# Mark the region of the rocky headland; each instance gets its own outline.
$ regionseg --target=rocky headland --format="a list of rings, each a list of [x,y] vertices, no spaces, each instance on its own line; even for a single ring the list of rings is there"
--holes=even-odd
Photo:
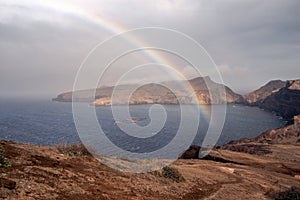
[[[121,85],[114,87],[109,87],[99,88],[95,90],[95,95],[93,90],[85,90],[72,92],[68,92],[60,94],[55,98],[54,97],[53,101],[72,102],[72,96],[74,96],[74,101],[82,101],[91,103],[97,106],[108,105],[112,105],[112,96],[113,90],[117,95],[114,99],[114,104],[126,104],[127,102],[130,104],[152,104],[156,103],[163,104],[178,104],[179,101],[185,104],[191,104],[196,103],[201,104],[217,104],[232,103],[238,101],[241,97],[241,95],[235,93],[228,87],[213,81],[208,77],[200,77],[187,81],[175,82],[171,81],[160,84],[147,84],[137,88],[128,100],[131,89],[136,88],[136,85]],[[191,86],[192,92],[187,89],[185,85]],[[192,95],[194,95],[197,99],[195,102]],[[225,93],[221,92],[224,87]],[[174,91],[169,90],[173,87]]]
[[[281,88],[285,87],[286,83],[285,81],[277,80],[272,80],[263,86],[258,89],[243,96],[243,103],[248,105],[257,106],[265,100],[263,99],[265,99],[272,94],[279,91]]]
[[[292,119],[296,115],[300,114],[300,80],[293,80],[285,81],[275,80],[277,81],[272,81],[268,83],[264,86],[255,91],[243,96],[242,101],[236,103],[241,103],[252,106],[257,106],[263,109],[274,112],[279,115],[287,119]]]
[[[264,100],[259,106],[259,107],[267,110],[272,111],[277,113],[285,118],[289,119],[296,115],[300,114],[300,80],[295,80],[291,81],[286,81],[286,86],[282,88],[277,92],[271,94],[271,95],[264,99]]]

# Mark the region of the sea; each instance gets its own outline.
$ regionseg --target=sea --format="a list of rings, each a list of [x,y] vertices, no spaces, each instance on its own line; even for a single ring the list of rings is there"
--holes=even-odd
[[[72,108],[72,104],[67,102],[56,102],[49,99],[19,99],[0,99],[0,139],[32,144],[37,145],[47,145],[51,146],[59,144],[71,144],[81,142],[81,138],[77,130],[73,119]],[[127,120],[120,121],[113,117],[110,106],[99,107],[95,107],[95,112],[100,126],[107,137],[114,143],[128,150],[138,147],[135,152],[150,152],[152,147],[150,143],[156,144],[156,148],[163,146],[175,136],[180,125],[181,115],[180,109],[186,109],[176,105],[163,105],[167,115],[167,119],[159,133],[147,140],[144,138],[135,138],[125,133],[119,126],[120,123],[135,123],[142,127],[150,123],[150,119],[149,110],[152,105],[132,105],[129,110],[132,118]],[[252,107],[239,105],[227,105],[227,109],[225,117],[225,122],[220,136],[217,141],[216,146],[222,145],[234,140],[258,136],[264,131],[281,127],[286,123],[283,119],[270,112],[265,111],[256,107]],[[192,143],[196,145],[201,145],[208,128],[210,121],[209,111],[211,110],[211,106],[207,105],[200,106],[201,111],[202,110],[198,129]],[[126,106],[118,106],[117,110],[126,109]],[[89,105],[86,103],[81,103],[84,107]],[[214,105],[217,110],[219,105]],[[190,121],[196,120],[191,117]],[[188,115],[183,117],[190,117]]]

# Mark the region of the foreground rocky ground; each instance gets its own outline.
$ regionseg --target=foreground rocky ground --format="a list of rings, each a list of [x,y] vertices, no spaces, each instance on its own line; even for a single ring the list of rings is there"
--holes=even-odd
[[[180,159],[170,166],[177,169],[185,180],[180,183],[162,175],[162,171],[140,174],[125,173],[108,168],[89,155],[76,155],[80,148],[68,149],[63,153],[55,147],[41,147],[6,141],[0,141],[0,198],[5,199],[111,199],[271,199],[276,192],[288,189],[292,186],[300,187],[300,117],[295,117],[292,125],[276,130],[266,132],[256,138],[239,140],[211,151],[209,155],[202,160],[198,159]],[[185,153],[182,157],[189,158],[195,156],[200,147],[195,147]]]
[[[255,155],[225,150],[214,150],[211,154],[225,159],[221,162],[209,160],[179,160],[171,165],[179,171],[186,181],[178,182],[161,176],[159,172],[154,173],[136,174],[125,173],[113,170],[100,163],[91,156],[70,156],[60,153],[55,147],[40,147],[4,141],[0,143],[4,148],[12,166],[7,168],[0,168],[1,179],[0,184],[0,198],[13,199],[124,199],[241,199],[269,199],[268,195],[275,191],[283,190],[293,186],[300,186],[300,181],[295,178],[296,173],[300,174],[300,146],[288,145],[272,145],[271,149],[273,153],[265,155]],[[226,161],[235,161],[240,164],[231,163]]]
[[[3,141],[0,143],[4,148],[12,166],[7,168],[0,168],[0,198],[7,199],[241,199],[270,199],[270,195],[275,191],[285,190],[293,186],[300,186],[300,180],[296,179],[300,171],[300,146],[290,145],[270,145],[268,149],[272,152],[265,155],[258,155],[219,149],[212,151],[208,160],[200,160],[196,159],[186,160],[181,159],[173,163],[172,167],[177,169],[186,180],[178,183],[170,179],[161,176],[159,172],[154,173],[136,174],[124,173],[108,168],[89,155],[81,156],[72,156],[61,154],[55,147],[40,147]]]

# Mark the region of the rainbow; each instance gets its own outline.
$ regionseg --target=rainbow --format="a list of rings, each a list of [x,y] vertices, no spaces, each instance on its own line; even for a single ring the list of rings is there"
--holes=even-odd
[[[112,35],[119,35],[128,31],[127,29],[120,24],[114,22],[106,19],[102,16],[97,15],[89,12],[73,4],[66,4],[59,1],[55,1],[43,0],[45,1],[39,2],[38,6],[43,9],[53,12],[62,13],[71,17],[80,19],[105,31]],[[146,56],[147,56],[156,63],[169,69],[170,70],[166,70],[168,73],[173,72],[171,75],[177,80],[184,80],[186,79],[181,72],[173,67],[171,62],[160,54],[156,53],[160,49],[150,48],[149,49],[155,51],[144,51]],[[181,81],[182,83],[181,85],[183,90],[188,91],[196,100],[197,98],[189,83],[186,81]],[[142,42],[136,38],[132,37],[128,38],[123,38],[127,41],[134,46],[139,47],[143,47]],[[209,118],[209,109],[205,108],[201,108],[200,110],[204,115],[207,121]],[[143,50],[147,49],[147,48],[143,48]],[[198,105],[201,107],[204,105]]]
[[[38,5],[43,9],[60,13],[82,20],[90,24],[105,30],[110,34],[113,35],[111,38],[122,33],[128,32],[126,28],[115,22],[105,19],[105,17],[96,15],[88,12],[79,7],[76,7],[73,3],[72,5],[68,4],[68,5],[61,2],[53,2],[49,0],[40,1]],[[203,107],[203,105],[198,105],[198,109],[203,115],[206,120],[209,121],[209,126],[205,137],[203,142],[201,146],[207,147],[207,151],[201,149],[200,156],[205,156],[209,151],[212,147],[211,144],[215,144],[221,133],[225,120],[225,115],[221,115],[226,113],[226,105],[224,110],[220,109],[225,113],[217,113],[213,106],[209,109]],[[169,66],[172,72],[171,76],[175,76],[179,79],[182,78],[182,73],[174,68],[169,60],[158,54],[154,51],[144,51],[147,56],[157,63],[165,67]],[[143,42],[136,38],[131,37],[125,38],[125,40],[137,47],[144,47]],[[187,92],[191,86],[186,82],[182,82],[182,88]],[[221,80],[222,83],[223,81],[217,69],[217,80]],[[207,52],[206,53],[215,67],[216,65]],[[189,91],[191,95],[195,95],[193,91]],[[36,0],[32,2],[36,4]],[[209,74],[212,76],[214,74]],[[208,112],[211,111],[211,113]]]

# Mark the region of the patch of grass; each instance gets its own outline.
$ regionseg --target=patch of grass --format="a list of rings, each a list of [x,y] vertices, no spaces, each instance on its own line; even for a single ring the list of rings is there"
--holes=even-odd
[[[162,176],[166,178],[168,178],[178,183],[181,182],[185,181],[185,180],[178,170],[175,168],[167,166],[166,166],[162,168]]]
[[[4,178],[8,175],[6,173],[0,173],[0,178]]]
[[[289,189],[284,191],[274,192],[270,195],[271,198],[275,200],[300,200],[300,187],[293,186]]]
[[[84,145],[82,144],[73,144],[65,145],[59,144],[61,145],[57,145],[56,147],[59,151],[60,153],[65,154],[71,156],[80,156],[91,155]]]
[[[195,165],[196,163],[191,162],[187,162],[187,165]]]
[[[5,151],[2,145],[0,145],[0,167],[7,168],[11,167],[11,163],[7,156]]]

